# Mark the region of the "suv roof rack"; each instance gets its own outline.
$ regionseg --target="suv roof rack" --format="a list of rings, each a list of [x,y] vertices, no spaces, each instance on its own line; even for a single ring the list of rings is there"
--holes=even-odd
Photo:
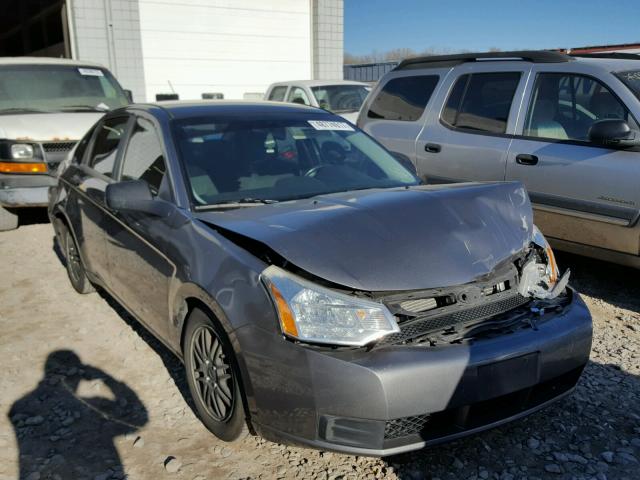
[[[520,51],[498,52],[468,53],[448,55],[427,56],[405,59],[394,70],[425,68],[432,68],[452,66],[468,62],[498,60],[515,60],[526,61],[536,63],[559,63],[571,61],[572,57],[563,53],[555,51],[539,50],[541,51]]]
[[[586,52],[584,53],[572,53],[568,54],[572,57],[589,58],[598,58],[621,59],[640,60],[640,54],[629,53],[619,52]]]

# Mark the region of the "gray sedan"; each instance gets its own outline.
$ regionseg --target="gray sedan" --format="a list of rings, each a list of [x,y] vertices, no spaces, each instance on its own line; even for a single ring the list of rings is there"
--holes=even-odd
[[[57,187],[51,188],[49,211],[74,289],[84,294],[98,287],[109,293],[184,362],[194,405],[203,423],[220,439],[232,441],[248,429],[269,439],[364,455],[392,455],[472,433],[527,415],[572,391],[590,355],[591,317],[580,296],[567,286],[568,273],[560,274],[551,249],[533,223],[528,195],[520,183],[482,183],[426,187],[375,141],[342,118],[317,108],[273,103],[165,103],[159,105],[134,105],[109,113],[90,130],[61,169]]]

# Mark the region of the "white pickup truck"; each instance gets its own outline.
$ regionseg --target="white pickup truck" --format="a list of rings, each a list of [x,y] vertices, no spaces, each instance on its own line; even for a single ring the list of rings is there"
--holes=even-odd
[[[63,160],[94,123],[107,111],[127,105],[131,98],[130,92],[123,89],[109,71],[100,65],[65,59],[22,57],[0,59],[0,231],[18,228],[17,208],[46,206],[48,202],[48,187],[55,184],[53,176],[59,162]]]

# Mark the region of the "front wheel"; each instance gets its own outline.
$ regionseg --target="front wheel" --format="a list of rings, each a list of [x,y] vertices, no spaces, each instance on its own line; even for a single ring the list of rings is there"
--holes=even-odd
[[[233,350],[222,328],[200,309],[193,309],[187,320],[183,352],[188,385],[199,416],[204,425],[217,437],[228,442],[238,439],[248,431],[246,424],[244,408],[239,384],[240,380]]]

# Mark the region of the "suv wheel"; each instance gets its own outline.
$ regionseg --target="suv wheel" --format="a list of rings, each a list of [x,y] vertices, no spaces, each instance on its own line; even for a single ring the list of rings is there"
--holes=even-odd
[[[19,218],[17,214],[2,207],[0,207],[0,231],[6,231],[18,228]]]
[[[188,385],[198,414],[202,422],[216,437],[229,442],[245,436],[248,431],[246,422],[242,396],[239,384],[240,380],[233,350],[222,327],[201,310],[195,308],[188,317],[185,335],[183,353]]]

